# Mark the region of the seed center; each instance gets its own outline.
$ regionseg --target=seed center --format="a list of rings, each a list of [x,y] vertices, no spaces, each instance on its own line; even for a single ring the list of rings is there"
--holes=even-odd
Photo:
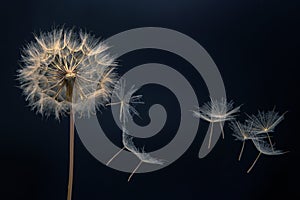
[[[76,77],[76,73],[75,73],[72,71],[68,71],[65,75],[65,76],[67,79],[71,79]]]

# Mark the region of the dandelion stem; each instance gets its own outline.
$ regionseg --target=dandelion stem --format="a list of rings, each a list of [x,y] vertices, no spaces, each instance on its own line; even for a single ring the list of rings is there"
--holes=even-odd
[[[220,124],[219,122],[222,134],[222,138],[224,139],[225,138],[224,133],[223,127],[221,121]]]
[[[256,163],[259,158],[261,154],[261,153],[260,151],[258,155],[251,166],[248,170],[247,173],[249,173],[252,169]]]
[[[267,136],[270,144],[273,152],[274,152],[273,144],[272,143],[269,133],[267,133]]]
[[[245,144],[245,141],[243,141],[242,146],[238,159],[240,161],[242,156]]]
[[[72,196],[73,179],[74,163],[74,140],[75,136],[74,129],[74,114],[71,106],[70,111],[70,127],[69,146],[69,172],[68,189],[67,200],[71,200]],[[66,100],[70,102],[72,102],[73,88],[74,84],[74,80],[66,80]]]
[[[210,148],[211,144],[212,135],[213,131],[213,127],[214,123],[212,122],[211,124],[210,133],[208,146],[208,150]]]
[[[143,162],[144,161],[140,161],[136,168],[135,168],[131,174],[128,179],[128,183],[133,175],[141,165]]]
[[[74,136],[75,138],[74,129],[74,115],[71,109],[70,114],[70,130],[69,147],[69,174],[68,187],[68,191],[67,200],[71,200],[72,196],[72,191],[73,179],[74,161]]]
[[[108,166],[112,160],[118,156],[125,148],[124,146],[123,148],[118,151],[106,164]]]

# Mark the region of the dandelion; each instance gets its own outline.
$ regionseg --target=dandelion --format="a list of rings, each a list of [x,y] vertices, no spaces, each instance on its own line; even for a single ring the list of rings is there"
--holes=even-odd
[[[126,83],[125,79],[121,79],[118,84],[117,84],[113,94],[117,99],[117,101],[106,104],[109,105],[120,105],[119,119],[122,125],[122,142],[124,147],[117,152],[107,163],[108,166],[124,149],[129,151],[135,155],[140,161],[137,166],[132,172],[128,179],[129,182],[133,175],[138,169],[142,163],[155,164],[163,164],[163,161],[152,157],[149,153],[147,153],[142,149],[138,149],[133,142],[133,138],[126,129],[126,124],[128,121],[128,119],[132,119],[132,116],[135,115],[139,116],[138,112],[134,107],[134,105],[139,104],[144,104],[141,100],[142,95],[132,95],[140,88],[136,88],[133,86],[125,93]]]
[[[241,141],[242,141],[242,145],[240,153],[238,159],[240,162],[242,156],[246,140],[260,140],[264,138],[264,137],[257,136],[253,131],[252,126],[254,124],[243,124],[237,121],[234,121],[230,123],[230,128],[232,129],[233,133],[232,135],[234,136],[236,140]]]
[[[257,133],[258,134],[266,134],[268,138],[270,144],[272,149],[272,142],[269,133],[274,132],[275,127],[284,119],[284,115],[285,113],[281,115],[279,115],[279,113],[274,111],[275,109],[275,108],[271,111],[264,112],[259,110],[257,115],[251,115],[247,121],[249,123],[253,124],[253,132]]]
[[[23,64],[22,68],[18,71],[18,77],[20,85],[26,98],[33,110],[43,115],[48,116],[52,114],[58,119],[62,116],[66,115],[70,115],[70,147],[68,193],[67,199],[71,200],[74,162],[74,115],[85,116],[89,116],[96,113],[96,110],[103,106],[108,102],[115,80],[115,75],[113,66],[115,66],[114,59],[109,55],[108,51],[109,47],[91,35],[82,31],[76,33],[72,30],[66,30],[62,28],[60,29],[55,29],[47,33],[42,33],[38,36],[35,36],[35,41],[30,43],[24,48],[22,58]]]
[[[247,173],[249,173],[252,169],[258,160],[261,155],[261,154],[268,155],[280,155],[285,153],[287,153],[280,150],[276,150],[274,147],[274,144],[270,144],[265,141],[261,140],[252,140],[256,148],[259,152],[258,156],[256,158],[251,166],[248,170]]]
[[[214,123],[219,123],[219,124],[221,128],[222,134],[223,140],[224,138],[224,134],[222,122],[229,121],[234,119],[237,112],[239,112],[240,106],[233,108],[233,102],[228,102],[224,97],[220,100],[213,100],[212,97],[210,102],[206,103],[196,111],[193,111],[194,116],[196,117],[204,120],[211,123],[210,135],[209,139],[208,148],[210,148],[213,130]]]

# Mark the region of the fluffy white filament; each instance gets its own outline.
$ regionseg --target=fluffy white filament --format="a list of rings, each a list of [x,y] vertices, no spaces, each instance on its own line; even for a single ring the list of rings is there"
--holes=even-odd
[[[115,75],[113,71],[114,59],[109,55],[108,51],[109,47],[91,35],[80,30],[78,34],[71,30],[55,29],[47,33],[42,33],[38,36],[35,36],[35,41],[30,43],[24,48],[22,57],[23,63],[22,69],[18,70],[19,82],[25,96],[31,107],[39,113],[48,116],[53,113],[57,119],[62,115],[68,114],[72,106],[74,113],[84,116],[88,116],[95,113],[97,109],[108,101],[115,79]],[[68,89],[73,93],[68,94]],[[73,97],[67,97],[71,94]]]

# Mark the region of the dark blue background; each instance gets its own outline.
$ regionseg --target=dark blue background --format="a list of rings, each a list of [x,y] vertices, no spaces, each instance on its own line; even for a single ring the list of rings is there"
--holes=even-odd
[[[128,174],[116,171],[105,166],[91,156],[78,138],[76,138],[76,148],[74,189],[73,200],[100,199],[268,199],[274,198],[299,199],[299,166],[296,162],[299,158],[299,80],[298,76],[299,60],[299,7],[297,1],[261,0],[249,0],[245,1],[235,0],[189,0],[116,1],[86,0],[12,1],[1,2],[1,80],[0,179],[0,199],[57,200],[66,200],[68,160],[68,119],[64,118],[60,123],[52,118],[46,119],[28,109],[15,80],[20,58],[20,48],[33,38],[32,33],[41,30],[49,30],[55,25],[75,26],[91,31],[96,35],[104,38],[129,29],[147,26],[165,27],[179,31],[198,41],[208,52],[216,63],[222,75],[229,99],[233,99],[238,104],[244,104],[242,111],[249,113],[256,113],[258,109],[272,109],[275,104],[280,112],[288,111],[286,118],[277,128],[274,138],[278,147],[291,152],[277,157],[262,156],[251,173],[245,173],[258,152],[249,144],[246,148],[241,162],[236,161],[241,143],[234,141],[227,126],[225,140],[220,140],[211,153],[203,159],[198,159],[197,154],[207,128],[207,123],[202,126],[193,144],[183,156],[168,167],[156,172],[135,175],[131,182],[127,182]],[[190,65],[177,56],[170,53],[156,50],[142,50],[133,52],[120,58],[120,75],[136,65],[151,62],[157,62],[166,64],[178,70],[188,78],[197,93],[201,103],[208,101],[208,93],[202,78],[196,75]],[[138,107],[143,120],[136,120],[141,124],[147,124],[149,120],[145,114],[146,108],[153,103],[162,103],[170,113],[167,125],[157,137],[145,141],[146,147],[152,150],[162,146],[172,139],[176,132],[178,117],[178,103],[167,89],[159,86],[143,87],[139,92],[145,95],[146,107]],[[106,133],[116,144],[120,144],[120,134],[111,119],[110,111],[105,110],[99,117],[113,131]]]

